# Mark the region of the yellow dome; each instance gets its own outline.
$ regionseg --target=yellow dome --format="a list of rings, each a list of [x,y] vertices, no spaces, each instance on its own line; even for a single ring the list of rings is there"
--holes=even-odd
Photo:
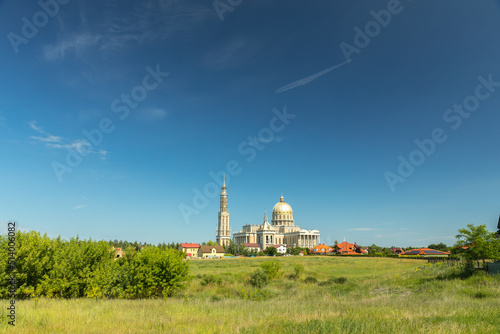
[[[282,196],[281,195],[280,201],[273,207],[273,211],[272,212],[273,218],[277,215],[284,215],[282,214],[289,215],[293,215],[293,213],[292,209],[290,205],[284,201],[284,197]]]

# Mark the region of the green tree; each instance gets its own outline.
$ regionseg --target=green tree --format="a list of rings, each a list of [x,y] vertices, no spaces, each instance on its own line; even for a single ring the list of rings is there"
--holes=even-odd
[[[235,242],[231,240],[229,245],[225,246],[225,250],[226,254],[230,254],[237,255],[238,253],[238,247]]]
[[[248,248],[246,248],[244,243],[243,243],[239,245],[238,249],[238,253],[239,255],[248,256],[250,252],[249,252]]]
[[[468,223],[467,228],[460,229],[458,230],[459,234],[456,235],[457,240],[455,244],[455,251],[463,255],[470,260],[483,260],[484,269],[486,269],[485,260],[488,259],[500,259],[500,239],[497,238],[495,232],[491,232],[486,229],[486,225],[480,225],[476,226]]]
[[[447,245],[441,242],[442,243],[435,244],[431,244],[427,246],[428,248],[438,250],[445,252],[448,252],[449,249]]]
[[[264,252],[266,254],[270,256],[275,256],[279,253],[278,252],[276,248],[272,246],[268,246]]]
[[[210,240],[204,245],[209,246],[217,246],[220,245],[216,242]],[[202,244],[203,246],[203,243]]]

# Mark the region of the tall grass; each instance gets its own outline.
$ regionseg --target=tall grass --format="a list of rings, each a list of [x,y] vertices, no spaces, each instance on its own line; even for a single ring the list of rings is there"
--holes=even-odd
[[[44,299],[17,302],[17,323],[14,329],[5,322],[6,307],[2,307],[0,331],[19,333],[310,333],[498,333],[500,326],[500,278],[480,273],[465,279],[460,278],[452,267],[440,264],[431,265],[419,260],[374,258],[304,257],[278,258],[285,275],[272,281],[264,289],[256,289],[249,282],[250,274],[266,260],[261,258],[194,261],[190,262],[191,281],[185,290],[166,300],[100,300],[90,299],[56,300]],[[303,279],[297,279],[293,273],[296,263],[304,266]],[[313,278],[318,282],[304,283],[307,277]]]

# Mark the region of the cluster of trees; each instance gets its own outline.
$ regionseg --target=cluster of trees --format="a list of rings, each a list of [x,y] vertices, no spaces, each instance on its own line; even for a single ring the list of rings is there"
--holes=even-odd
[[[182,288],[188,277],[188,264],[182,260],[184,254],[176,250],[154,246],[139,247],[135,248],[129,244],[123,258],[115,259],[114,244],[106,241],[82,240],[73,237],[68,241],[59,238],[52,238],[34,231],[26,232],[17,231],[16,235],[15,256],[16,298],[20,299],[40,296],[66,298],[90,297],[95,298],[151,298],[171,296],[176,290]],[[7,298],[11,282],[9,280],[12,271],[8,259],[8,237],[4,235],[0,237],[0,298]]]

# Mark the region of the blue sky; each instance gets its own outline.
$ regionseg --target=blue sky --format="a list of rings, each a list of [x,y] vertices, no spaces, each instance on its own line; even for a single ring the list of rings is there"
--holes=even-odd
[[[500,110],[500,1],[360,1],[355,3],[315,1],[218,1],[215,8],[211,1],[117,1],[41,0],[42,5],[29,1],[0,1],[0,186],[0,220],[17,220],[21,227],[67,238],[74,236],[149,242],[201,242],[215,239],[219,201],[214,191],[227,173],[231,229],[262,222],[264,209],[270,211],[282,192],[294,211],[295,224],[308,229],[320,229],[322,243],[345,239],[363,245],[425,246],[435,242],[453,244],[458,230],[470,223],[485,224],[494,231],[499,213],[500,179],[498,154]]]

